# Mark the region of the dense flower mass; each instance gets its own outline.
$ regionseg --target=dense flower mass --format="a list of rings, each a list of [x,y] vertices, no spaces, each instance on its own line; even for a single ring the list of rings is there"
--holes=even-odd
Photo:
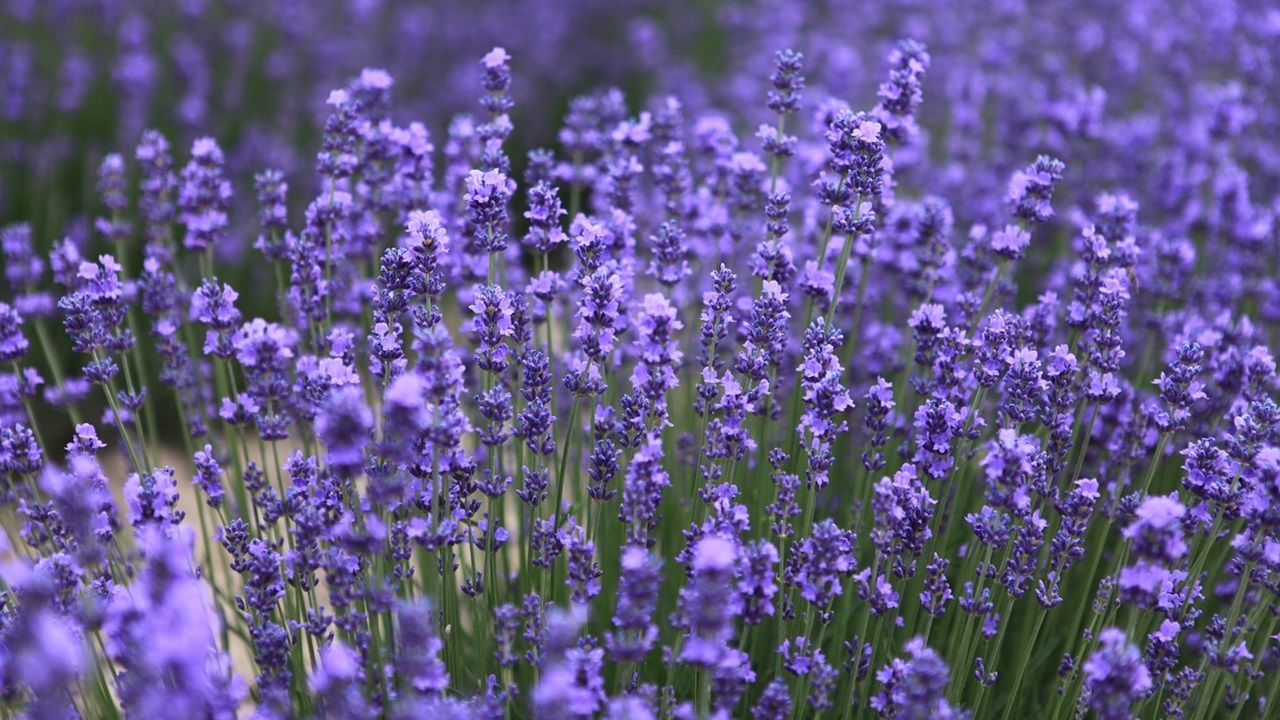
[[[459,3],[420,12],[397,3],[42,3],[0,2],[0,116],[0,525],[0,709],[6,717],[343,718],[1131,718],[1267,716],[1280,699],[1280,383],[1273,349],[1280,340],[1280,55],[1280,13],[1262,3],[1115,8],[1103,3],[713,3],[713,29],[678,3]],[[586,78],[652,91],[638,96],[608,87],[562,98]]]

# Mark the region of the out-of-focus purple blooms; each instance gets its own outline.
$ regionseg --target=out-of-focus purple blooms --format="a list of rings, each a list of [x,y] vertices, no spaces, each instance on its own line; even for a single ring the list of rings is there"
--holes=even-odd
[[[155,527],[142,531],[138,537],[147,563],[132,592],[114,592],[103,625],[106,652],[123,672],[124,681],[120,687],[121,703],[127,712],[143,715],[172,715],[176,717],[232,717],[245,693],[243,683],[233,676],[229,657],[215,648],[215,637],[221,626],[208,590],[191,571],[193,538],[189,530],[170,537]]]
[[[104,157],[99,165],[97,189],[108,216],[96,218],[95,229],[110,243],[118,243],[128,237],[131,232],[130,224],[121,216],[128,206],[126,172],[123,157],[117,153],[110,153]]]
[[[1008,260],[1017,260],[1022,257],[1030,243],[1030,233],[1020,225],[1009,224],[993,233],[990,240],[992,250],[998,255]]]
[[[335,640],[320,651],[318,663],[310,679],[310,684],[323,711],[333,717],[364,718],[372,716],[362,691],[363,670],[358,653],[340,640]]]
[[[691,575],[689,582],[680,592],[677,611],[673,619],[676,626],[686,631],[678,660],[701,668],[715,668],[725,659],[730,649],[728,643],[733,634],[733,620],[741,611],[741,602],[732,582],[738,560],[739,551],[734,542],[712,534],[704,538],[692,549],[689,568]]]
[[[543,661],[544,668],[538,683],[532,692],[532,704],[534,712],[538,717],[557,718],[576,718],[593,716],[605,700],[604,680],[601,674],[604,652],[603,648],[579,647],[576,642],[577,631],[586,619],[580,608],[570,612],[554,611],[547,614],[543,639],[540,648],[544,656]]]
[[[876,678],[884,687],[870,700],[871,707],[883,718],[897,718],[903,720],[959,720],[968,714],[954,708],[946,699],[946,689],[950,679],[949,669],[941,657],[934,651],[926,646],[921,638],[914,638],[903,645],[908,658],[897,658],[877,671]]]
[[[1136,556],[1173,563],[1181,559],[1189,549],[1183,537],[1182,520],[1187,511],[1185,506],[1179,502],[1175,496],[1152,496],[1143,500],[1135,512],[1135,520],[1123,532],[1123,536],[1130,541],[1132,550]]]
[[[616,631],[606,634],[605,645],[613,658],[620,662],[641,662],[654,645],[658,634],[658,628],[653,619],[661,583],[660,560],[645,549],[633,546],[623,549],[620,567],[621,571],[617,603],[612,620]]]
[[[141,171],[139,211],[143,219],[145,236],[150,244],[159,246],[166,242],[175,216],[174,194],[178,182],[173,171],[173,163],[167,139],[157,130],[147,130],[143,134],[135,151],[135,157]]]
[[[692,272],[687,258],[688,252],[685,241],[685,233],[675,221],[668,221],[661,224],[649,241],[653,251],[653,257],[647,269],[647,273],[656,278],[659,283],[667,287],[673,287]]]
[[[743,600],[743,621],[749,625],[757,625],[764,621],[764,617],[773,617],[775,610],[773,599],[779,589],[775,579],[775,567],[779,561],[779,554],[774,545],[765,539],[744,545],[742,551],[740,576],[737,582],[737,588]]]
[[[448,687],[449,677],[446,667],[439,657],[443,644],[434,629],[434,615],[430,606],[423,602],[411,604],[401,604],[396,611],[398,630],[394,665],[399,675],[416,694],[428,696],[439,696]]]
[[[281,172],[277,170],[266,170],[254,176],[254,184],[258,199],[261,232],[254,245],[268,261],[275,262],[285,258],[288,213],[287,196],[289,186]]]
[[[509,172],[509,162],[500,147],[512,128],[507,115],[514,103],[508,93],[512,79],[508,63],[511,57],[503,47],[495,47],[481,59],[483,75],[481,84],[486,93],[479,102],[491,117],[489,122],[476,129],[483,145],[480,161],[484,167]]]
[[[757,720],[784,720],[791,716],[793,707],[790,692],[785,681],[781,679],[774,679],[765,689],[756,705],[752,709],[752,719]]]
[[[25,317],[39,320],[50,316],[54,313],[55,302],[51,294],[40,287],[48,263],[36,252],[32,239],[30,223],[20,223],[0,228],[0,247],[4,260],[4,274],[13,292],[13,308]]]
[[[360,474],[366,466],[366,446],[374,421],[373,415],[367,406],[358,387],[345,386],[333,392],[322,407],[316,419],[316,432],[327,448],[327,464],[341,475],[351,477]]]
[[[58,585],[50,570],[23,568],[20,576],[6,571],[6,580],[16,598],[6,593],[6,605],[16,599],[18,603],[17,612],[7,608],[4,626],[0,633],[0,641],[5,649],[0,667],[4,670],[6,693],[30,693],[31,700],[25,709],[34,717],[76,717],[71,692],[86,665],[87,654],[82,635],[84,631],[72,617],[60,611],[57,605]],[[5,552],[12,552],[6,543]]]
[[[1117,628],[1107,628],[1099,634],[1099,647],[1084,664],[1083,669],[1087,694],[1086,705],[1104,720],[1127,720],[1132,717],[1131,708],[1145,697],[1152,687],[1152,679],[1138,648],[1130,643],[1124,632]]]

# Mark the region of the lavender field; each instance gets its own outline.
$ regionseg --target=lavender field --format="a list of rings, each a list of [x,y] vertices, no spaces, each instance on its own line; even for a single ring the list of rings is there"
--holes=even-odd
[[[1280,678],[1280,89],[1280,9],[1267,2],[1170,1],[536,0],[406,3],[389,0],[0,0],[0,630],[0,718],[948,719],[1276,718]]]

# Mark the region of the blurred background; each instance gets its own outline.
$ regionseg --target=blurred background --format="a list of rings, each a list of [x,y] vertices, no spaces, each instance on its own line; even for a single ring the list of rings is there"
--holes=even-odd
[[[180,163],[195,137],[215,136],[224,149],[243,206],[250,202],[249,172],[278,167],[300,191],[310,179],[329,90],[343,86],[365,67],[386,69],[395,79],[393,120],[425,122],[440,153],[451,117],[478,110],[480,56],[498,44],[513,55],[515,149],[555,145],[555,131],[572,95],[620,87],[633,111],[670,92],[679,96],[693,118],[714,109],[746,137],[769,115],[763,101],[773,52],[788,47],[804,52],[811,110],[830,98],[869,108],[894,40],[910,36],[927,44],[933,58],[922,115],[927,141],[919,146],[934,160],[925,188],[948,195],[958,187],[980,198],[984,176],[1002,178],[1036,152],[1051,152],[1067,162],[1075,185],[1126,185],[1137,195],[1195,160],[1159,153],[1163,134],[1235,133],[1250,173],[1273,190],[1280,159],[1274,149],[1280,9],[1268,2],[1134,2],[849,0],[527,0],[444,2],[357,0],[7,0],[0,1],[0,222],[30,221],[37,240],[86,230],[84,218],[95,211],[94,170],[105,152],[130,153],[146,127],[168,134]],[[1223,127],[1189,127],[1207,116],[1212,105]],[[234,218],[250,224],[252,212]]]

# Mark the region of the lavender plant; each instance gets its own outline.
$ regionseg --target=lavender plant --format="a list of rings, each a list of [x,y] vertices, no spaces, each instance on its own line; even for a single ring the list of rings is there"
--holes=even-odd
[[[214,138],[199,136],[184,154],[157,129],[96,165],[96,221],[41,253],[28,223],[2,229],[6,292],[0,304],[0,526],[0,706],[7,716],[634,718],[1265,717],[1280,685],[1280,444],[1274,347],[1280,323],[1278,164],[1261,141],[1278,112],[1237,85],[1178,102],[1180,134],[1138,111],[1109,118],[1076,76],[1035,79],[1069,97],[1033,120],[1009,100],[1014,70],[946,64],[913,39],[894,44],[867,77],[884,78],[874,94],[841,93],[848,62],[814,10],[797,7],[791,20],[740,45],[795,40],[771,65],[709,89],[629,98],[617,89],[572,100],[558,134],[522,133],[521,53],[483,52],[474,90],[483,115],[455,117],[438,153],[423,122],[399,122],[389,72],[367,69],[330,93],[313,173],[263,167],[241,188]],[[229,244],[255,253],[250,283],[232,261]],[[1271,83],[1274,57],[1243,63]],[[941,121],[927,111],[936,93],[952,112]],[[1134,169],[1165,142],[1158,170]],[[738,27],[780,18],[738,12]],[[256,199],[257,209],[237,218],[239,195]],[[76,355],[59,353],[59,325]],[[1136,83],[1124,65],[1116,87]]]

